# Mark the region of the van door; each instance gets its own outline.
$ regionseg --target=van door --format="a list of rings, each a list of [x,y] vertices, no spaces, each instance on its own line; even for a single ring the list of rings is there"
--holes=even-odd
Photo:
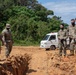
[[[57,35],[51,35],[49,39],[49,42],[50,46],[53,45],[55,45],[56,48],[58,44]]]

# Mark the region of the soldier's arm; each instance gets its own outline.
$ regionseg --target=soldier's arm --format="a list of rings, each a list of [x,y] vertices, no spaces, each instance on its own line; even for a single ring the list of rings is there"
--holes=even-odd
[[[2,37],[3,45],[6,45],[5,38],[5,31],[2,31]]]
[[[66,28],[65,32],[65,36],[64,39],[67,39],[68,37],[68,32]]]
[[[11,37],[12,44],[13,42],[14,44],[13,37],[10,29]]]
[[[76,25],[75,27],[75,40],[76,38]]]
[[[13,38],[11,38],[12,42],[13,43],[14,43]]]
[[[0,34],[0,53],[1,55],[1,51],[2,41],[2,34]]]
[[[66,30],[66,34],[68,38],[69,36],[69,25]]]
[[[60,34],[58,30],[58,39],[60,39]]]

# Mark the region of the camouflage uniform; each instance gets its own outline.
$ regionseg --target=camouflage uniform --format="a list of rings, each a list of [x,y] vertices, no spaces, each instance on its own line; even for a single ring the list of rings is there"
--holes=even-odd
[[[66,43],[67,33],[66,29],[61,30],[61,28],[58,33],[59,45],[59,51],[60,49],[59,54],[61,57],[62,53],[62,49],[64,52],[64,56],[66,56]]]
[[[6,29],[11,27],[10,26],[9,24],[6,24],[6,28],[2,31],[2,35],[3,35],[2,39],[6,48],[6,52],[5,53],[6,57],[8,57],[12,49],[13,42],[11,32],[10,28],[9,30]]]
[[[1,45],[3,45],[2,35],[0,33],[0,54],[1,52]]]
[[[76,40],[76,24],[75,26],[69,25],[67,31],[68,29],[68,34],[70,41],[69,39],[70,49],[70,54],[73,55],[74,55],[74,51]]]

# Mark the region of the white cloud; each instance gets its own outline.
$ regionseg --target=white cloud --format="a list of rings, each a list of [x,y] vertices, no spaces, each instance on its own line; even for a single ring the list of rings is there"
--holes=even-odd
[[[64,2],[60,3],[56,2],[50,2],[42,5],[46,6],[48,9],[52,9],[57,12],[61,13],[64,12],[62,13],[72,12],[76,12],[76,3],[72,3]]]
[[[73,3],[65,1],[63,2],[50,2],[43,4],[45,7],[49,9],[54,11],[55,15],[59,16],[63,17],[62,18],[65,22],[69,22],[70,21],[66,19],[68,19],[75,18],[76,16],[76,3],[72,2]]]

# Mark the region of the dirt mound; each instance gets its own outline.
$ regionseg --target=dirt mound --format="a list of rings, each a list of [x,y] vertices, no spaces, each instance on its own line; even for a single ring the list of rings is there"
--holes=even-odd
[[[59,54],[59,50],[53,50],[45,51],[45,49],[41,49],[38,47],[28,46],[24,47],[26,46],[14,46],[12,51],[11,53],[11,57],[6,61],[2,63],[1,62],[0,60],[0,75],[23,75],[23,74],[25,75],[27,71],[27,75],[76,75],[76,54],[73,56],[68,56],[68,55],[70,52],[71,51],[67,50],[67,57],[62,57],[64,56],[60,57]],[[4,57],[4,55],[5,51],[3,47],[1,55],[1,59],[5,58]],[[30,60],[30,64],[29,61],[29,56],[28,56],[29,55],[33,58]],[[29,65],[29,70],[28,67],[28,63]],[[29,54],[27,55],[26,56],[26,53]],[[12,56],[13,55],[15,56]]]
[[[48,74],[51,75],[76,75],[76,56],[64,57],[59,57],[57,53],[53,54],[48,53],[48,60],[47,58],[48,64]]]
[[[31,59],[29,55],[25,54],[23,55],[18,55],[9,57],[8,59],[2,62],[1,60],[0,63],[0,75],[26,75],[27,69],[28,71],[29,60]]]

